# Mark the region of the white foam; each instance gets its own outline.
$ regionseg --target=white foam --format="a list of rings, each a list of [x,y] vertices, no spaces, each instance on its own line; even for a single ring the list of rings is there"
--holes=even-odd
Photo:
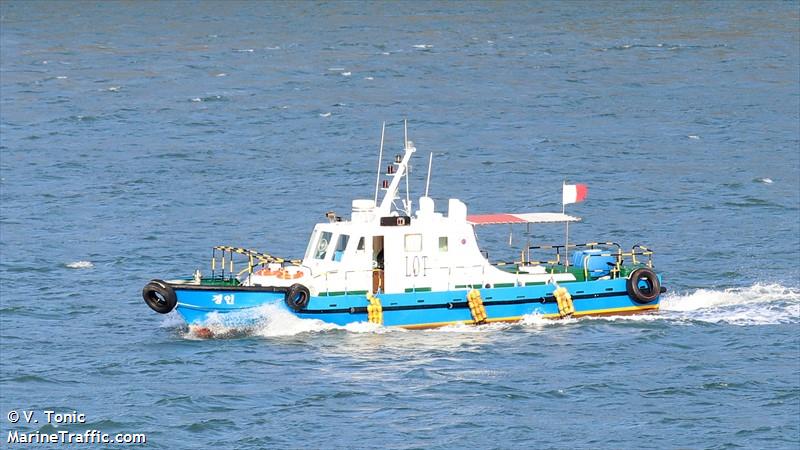
[[[290,336],[302,333],[325,332],[335,330],[342,330],[352,333],[360,334],[364,333],[371,334],[380,334],[397,331],[407,331],[402,329],[390,328],[377,324],[366,322],[355,322],[342,326],[315,319],[309,319],[299,318],[279,303],[257,307],[258,324],[253,330],[252,334],[265,337],[284,336]]]
[[[342,327],[337,326],[336,328],[343,329],[349,332],[354,333],[374,333],[381,334],[386,333],[392,331],[405,331],[407,330],[396,328],[389,328],[378,324],[367,322],[355,322],[346,325]]]
[[[721,290],[707,289],[700,289],[688,294],[666,294],[662,300],[660,308],[667,318],[672,319],[701,321],[712,323],[726,323],[736,325],[768,325],[800,322],[800,289],[783,286],[779,284],[769,284],[757,283],[748,287],[729,288]]]
[[[75,269],[89,269],[94,267],[94,265],[91,261],[87,261],[81,260],[80,261],[76,261],[67,263],[64,265],[68,268]]]
[[[352,72],[348,71],[344,72],[342,72],[341,75],[347,77],[351,76],[352,74]]]
[[[364,80],[374,80],[374,77],[368,76],[364,78],[366,79]]]
[[[239,52],[246,53],[250,53],[254,52],[254,49],[250,48],[249,48],[245,49],[238,49],[234,51]]]
[[[697,135],[689,135],[687,136],[689,139],[698,140],[701,138]]]
[[[258,324],[254,329],[252,334],[265,337],[286,336],[290,336],[302,333],[325,331],[342,328],[334,324],[327,323],[317,319],[303,319],[296,316],[278,304],[270,304],[257,308],[256,314],[259,318]]]
[[[164,317],[159,327],[166,328],[174,328],[181,327],[185,325],[185,323],[183,319],[177,312],[173,311],[163,316]]]
[[[727,288],[722,290],[706,289],[699,289],[689,294],[666,294],[661,303],[661,309],[671,311],[694,311],[717,307],[745,305],[752,305],[782,301],[787,301],[791,303],[800,303],[800,290],[793,288],[788,288],[778,284],[767,284],[757,283],[748,287]]]
[[[417,44],[412,46],[415,48],[422,49],[426,49],[434,47],[432,46],[434,45],[426,44]]]
[[[779,284],[757,283],[751,286],[723,289],[698,289],[689,293],[667,293],[662,298],[658,312],[645,314],[610,316],[590,316],[573,319],[552,320],[543,318],[539,315],[528,315],[523,317],[519,324],[525,327],[540,328],[584,321],[609,321],[642,322],[665,321],[672,322],[676,325],[689,325],[693,322],[720,323],[741,326],[766,325],[800,323],[800,288],[785,287]]]
[[[461,323],[454,325],[450,325],[442,327],[430,329],[429,332],[442,333],[483,333],[507,329],[513,325],[506,323],[495,322],[483,325],[476,325]]]
[[[667,321],[679,325],[690,325],[694,322],[719,323],[741,326],[770,325],[793,323],[800,323],[800,289],[787,287],[777,284],[757,283],[751,286],[723,289],[698,289],[689,293],[667,293],[662,298],[658,312],[645,314],[593,317],[585,317],[578,320],[617,321],[638,321],[642,322],[659,321]]]
[[[572,318],[570,317],[557,320],[545,318],[538,313],[524,315],[518,324],[524,327],[532,329],[543,329],[547,327],[554,327],[567,325],[577,323],[580,319]]]
[[[325,118],[329,117],[331,116],[331,112],[326,112],[328,113],[320,113],[319,116]]]
[[[214,76],[218,77],[223,77],[227,76],[227,73],[219,73]]]
[[[210,337],[218,338],[233,337],[245,335],[269,337],[292,336],[303,333],[315,333],[342,330],[357,334],[380,334],[397,331],[407,331],[399,329],[388,328],[381,325],[365,322],[357,322],[342,326],[315,319],[308,319],[300,318],[289,311],[279,302],[245,310],[226,314],[211,313],[202,327],[190,327],[184,336],[190,339],[204,339]],[[170,314],[165,317],[162,327],[174,327],[183,322],[177,314]]]
[[[762,178],[758,178],[756,181],[766,184],[772,184],[773,182],[774,181],[770,178],[766,177]]]

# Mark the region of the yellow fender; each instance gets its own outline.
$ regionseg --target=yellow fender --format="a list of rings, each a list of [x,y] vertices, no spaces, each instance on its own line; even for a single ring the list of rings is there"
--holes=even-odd
[[[481,324],[485,323],[488,317],[480,294],[480,291],[476,289],[473,289],[468,292],[467,297],[468,305],[473,319],[476,324]]]
[[[568,317],[574,314],[575,310],[571,295],[566,288],[558,286],[553,292],[553,294],[556,299],[560,318]]]
[[[368,321],[375,324],[382,325],[383,323],[382,310],[382,306],[380,300],[371,293],[368,292],[366,295],[367,300],[369,301],[369,305],[367,307],[368,317]]]

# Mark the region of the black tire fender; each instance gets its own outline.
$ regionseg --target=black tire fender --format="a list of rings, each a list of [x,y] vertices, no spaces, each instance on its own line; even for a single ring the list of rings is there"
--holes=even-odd
[[[298,312],[304,309],[308,305],[310,298],[310,293],[308,288],[302,284],[296,283],[291,285],[286,293],[285,298],[286,305],[291,309]]]
[[[173,287],[164,281],[155,279],[151,281],[144,286],[142,293],[143,299],[148,306],[156,312],[162,314],[166,314],[172,311],[177,306],[177,296]]]
[[[643,304],[649,303],[657,299],[661,292],[660,282],[655,272],[648,268],[640,268],[633,271],[630,275],[627,281],[627,293],[636,303]],[[645,281],[646,287],[641,287],[639,283]]]

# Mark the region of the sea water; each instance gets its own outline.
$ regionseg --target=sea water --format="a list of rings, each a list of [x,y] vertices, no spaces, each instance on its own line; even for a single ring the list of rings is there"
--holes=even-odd
[[[361,3],[3,2],[0,6],[0,398],[0,439],[12,431],[147,433],[147,448],[797,448],[800,443],[800,108],[799,7],[797,2],[659,2]],[[372,198],[381,122],[387,120],[386,157],[401,151],[403,118],[419,151],[411,172],[412,199],[423,193],[429,152],[434,152],[430,192],[442,212],[451,196],[465,200],[471,213],[559,211],[562,182],[587,183],[589,199],[566,209],[584,220],[570,228],[570,241],[611,241],[652,246],[667,289],[658,315],[549,321],[531,315],[517,325],[459,326],[429,331],[392,330],[363,323],[344,327],[294,318],[279,307],[264,306],[261,325],[205,340],[189,332],[175,314],[157,315],[141,301],[141,288],[150,278],[171,278],[208,270],[211,245],[241,245],[284,256],[300,257],[312,228],[330,210],[347,217],[352,198]],[[478,232],[492,259],[513,259],[526,238],[521,228],[488,227]],[[83,424],[9,422],[9,411],[85,415]],[[562,243],[563,229],[537,226],[530,237],[536,243]]]

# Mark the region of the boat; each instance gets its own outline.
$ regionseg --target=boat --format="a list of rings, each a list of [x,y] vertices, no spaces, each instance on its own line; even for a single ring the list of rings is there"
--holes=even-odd
[[[532,315],[555,319],[657,312],[661,295],[666,291],[653,264],[653,249],[637,244],[628,250],[614,242],[569,243],[569,225],[582,219],[565,213],[564,205],[577,201],[576,194],[585,195],[584,185],[563,185],[562,212],[469,214],[466,204],[455,198],[447,200],[447,212],[438,212],[428,192],[433,154],[429,158],[425,192],[414,211],[408,187],[409,163],[417,149],[408,138],[406,124],[402,153],[383,166],[385,122],[381,137],[374,198],[353,200],[349,220],[331,211],[313,229],[302,259],[288,259],[243,247],[217,246],[212,249],[210,273],[204,275],[197,269],[191,277],[169,280],[155,279],[146,284],[142,292],[145,303],[156,312],[164,314],[176,311],[197,334],[210,335],[209,322],[232,327],[251,326],[259,321],[265,305],[274,305],[302,319],[315,319],[342,326],[357,322],[412,329],[518,321]],[[476,228],[486,225],[524,225],[527,238],[514,261],[490,261],[479,245]],[[564,244],[536,245],[530,242],[531,226],[564,225],[566,238]],[[405,196],[400,194],[405,183]]]

